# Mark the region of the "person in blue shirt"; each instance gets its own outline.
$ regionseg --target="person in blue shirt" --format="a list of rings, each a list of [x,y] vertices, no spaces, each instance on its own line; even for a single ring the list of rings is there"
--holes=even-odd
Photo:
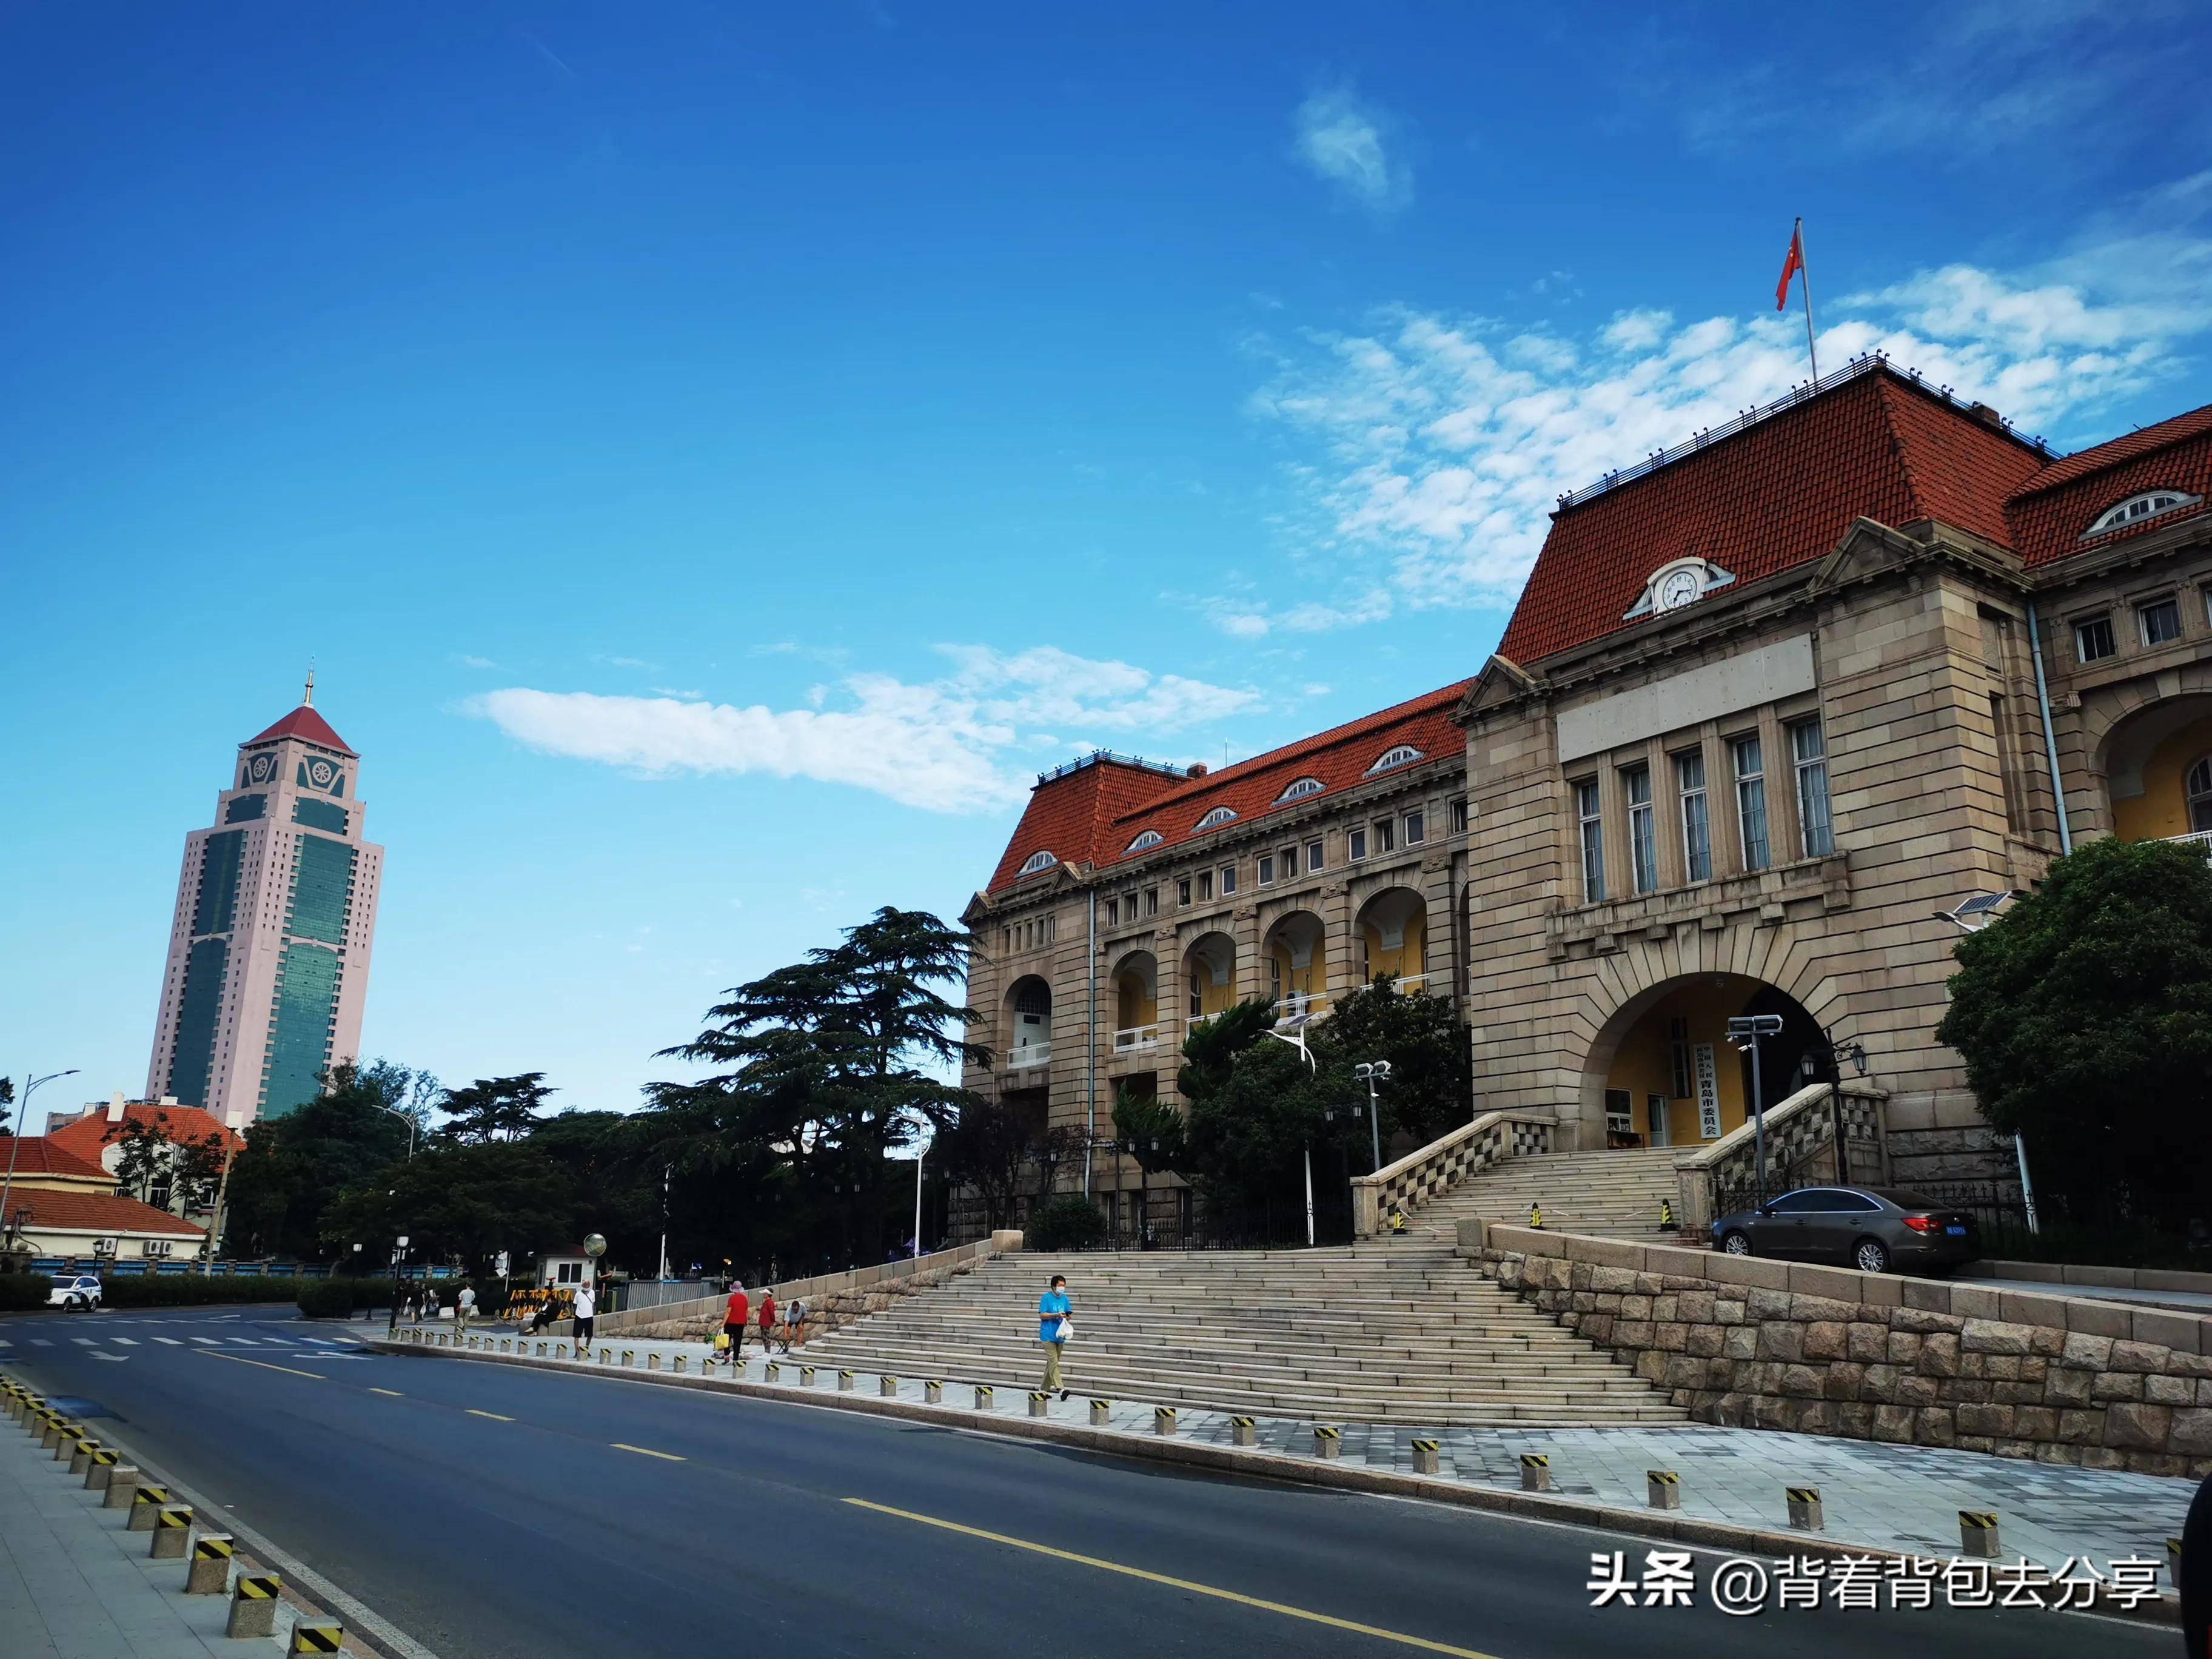
[[[1064,1401],[1069,1392],[1063,1385],[1061,1372],[1061,1352],[1072,1331],[1070,1300],[1066,1291],[1066,1280],[1063,1275],[1053,1275],[1048,1290],[1039,1300],[1039,1340],[1046,1350],[1043,1392],[1055,1394]]]

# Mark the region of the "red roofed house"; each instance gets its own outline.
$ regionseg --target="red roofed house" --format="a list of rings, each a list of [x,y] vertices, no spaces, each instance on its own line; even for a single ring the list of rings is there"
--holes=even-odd
[[[1746,1124],[1754,1080],[1724,1030],[1736,1015],[1775,1015],[1756,1081],[1769,1107],[1806,1088],[1830,1039],[1844,1052],[1854,1170],[1908,1182],[2017,1180],[2011,1154],[1979,1117],[1956,1054],[1935,1042],[1962,901],[2028,888],[2064,847],[2101,834],[2212,841],[2212,407],[2059,459],[2000,419],[1871,358],[1564,499],[1498,650],[1474,679],[1210,775],[1097,757],[1042,777],[999,868],[965,915],[978,939],[969,991],[999,1060],[969,1085],[1032,1107],[1040,1126],[1103,1122],[1123,1082],[1169,1097],[1186,1024],[1240,996],[1332,999],[1387,968],[1458,1002],[1473,1030],[1481,1157],[1677,1148],[1684,1220],[1748,1171],[1738,1143],[1698,1153]],[[1778,1121],[1776,1174],[1832,1176],[1832,1119],[1809,1092]],[[1089,1188],[1117,1213],[1137,1177],[1093,1167]],[[1376,1195],[1413,1203],[1438,1183],[1426,1165]]]
[[[218,1169],[221,1158],[244,1149],[244,1138],[202,1109],[167,1098],[155,1101],[128,1101],[118,1090],[109,1101],[88,1103],[78,1116],[58,1123],[49,1118],[46,1142],[103,1170],[114,1188],[126,1142],[133,1132],[150,1133],[177,1146],[208,1146]],[[131,1194],[159,1208],[207,1224],[212,1219],[214,1191],[204,1183],[178,1185],[173,1170],[158,1167],[150,1170],[140,1190]]]
[[[0,1206],[0,1235],[8,1249],[26,1249],[34,1255],[90,1259],[154,1260],[196,1253],[204,1237],[204,1229],[135,1200],[116,1195],[113,1176],[46,1137],[25,1137],[15,1141],[0,1135],[0,1169],[13,1164],[3,1206]]]

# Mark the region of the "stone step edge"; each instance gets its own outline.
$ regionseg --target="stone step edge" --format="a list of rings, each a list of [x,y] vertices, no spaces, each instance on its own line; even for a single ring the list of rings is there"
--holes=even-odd
[[[689,1387],[813,1407],[896,1418],[1076,1446],[1084,1449],[1219,1473],[1419,1499],[1768,1559],[1813,1555],[1832,1560],[1847,1556],[1949,1563],[1950,1556],[1925,1557],[1808,1532],[1773,1530],[1686,1516],[1680,1512],[1617,1507],[1551,1494],[1528,1493],[1326,1460],[1016,1416],[984,1415],[972,1410],[841,1391],[809,1395],[765,1383],[635,1370],[611,1370],[594,1364],[532,1358],[475,1350],[430,1349],[375,1340],[363,1345],[374,1351],[426,1360],[451,1359],[553,1370],[650,1386]],[[2055,1610],[2179,1626],[2179,1595],[2162,1590],[2155,1601],[2130,1610],[2110,1607]]]

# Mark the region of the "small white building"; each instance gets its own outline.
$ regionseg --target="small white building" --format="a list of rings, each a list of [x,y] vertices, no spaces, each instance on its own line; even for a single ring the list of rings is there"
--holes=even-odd
[[[573,1291],[595,1281],[593,1259],[586,1255],[580,1244],[562,1249],[543,1253],[538,1259],[538,1283],[544,1287]]]

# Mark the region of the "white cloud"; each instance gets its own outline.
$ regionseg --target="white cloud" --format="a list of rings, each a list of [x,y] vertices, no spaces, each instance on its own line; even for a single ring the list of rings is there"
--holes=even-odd
[[[1510,604],[1540,545],[1557,496],[1780,395],[1807,374],[1802,317],[1762,313],[1748,322],[1723,316],[1683,324],[1661,308],[1624,311],[1585,337],[1399,307],[1364,333],[1311,334],[1284,355],[1253,406],[1316,446],[1291,471],[1308,514],[1292,525],[1301,565],[1332,567],[1330,592],[1284,608],[1224,598],[1210,607],[1216,627],[1237,637],[1353,625],[1389,617],[1395,608]],[[1935,383],[1991,403],[2030,433],[2078,423],[2093,438],[2098,412],[2180,371],[2180,349],[2212,329],[2212,240],[2168,228],[2153,250],[2124,237],[2019,276],[1958,264],[1918,272],[1881,290],[1848,296],[1823,311],[1820,361],[1831,371],[1860,353],[1880,350]],[[2195,196],[2212,198],[2212,179]]]
[[[1344,89],[1317,93],[1302,104],[1296,115],[1295,155],[1314,173],[1355,204],[1378,212],[1394,211],[1411,202],[1413,185],[1411,168],[1401,158],[1394,158],[1386,142],[1387,118]]]
[[[471,700],[467,712],[494,721],[507,736],[542,752],[599,762],[647,776],[768,774],[860,787],[922,810],[947,812],[994,811],[1022,800],[1030,780],[1012,756],[1042,727],[1079,733],[1077,749],[1133,732],[1166,733],[1257,708],[1258,694],[1040,647],[1008,655],[981,646],[941,647],[954,667],[944,678],[912,684],[883,674],[850,674],[814,708],[736,707],[695,700],[505,688]]]

